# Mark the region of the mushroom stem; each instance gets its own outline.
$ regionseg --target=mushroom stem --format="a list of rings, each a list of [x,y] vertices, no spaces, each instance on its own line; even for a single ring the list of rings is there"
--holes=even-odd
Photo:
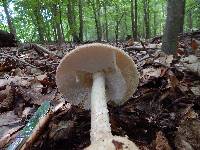
[[[93,143],[99,140],[103,139],[108,136],[112,136],[111,131],[111,129],[109,121],[109,116],[107,106],[106,96],[105,89],[105,76],[103,72],[95,72],[97,73],[93,73],[93,82],[91,96],[91,134],[90,132],[91,138],[91,143]]]

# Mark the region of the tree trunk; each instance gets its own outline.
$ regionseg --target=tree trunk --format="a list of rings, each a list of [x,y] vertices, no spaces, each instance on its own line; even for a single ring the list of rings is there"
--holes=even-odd
[[[73,0],[68,0],[67,5],[67,11],[68,21],[72,37],[73,37],[73,42],[79,42],[78,36],[76,30],[77,30],[76,21],[75,12],[74,8],[75,6],[73,2]]]
[[[17,43],[13,34],[11,33],[5,32],[7,31],[0,30],[0,47],[12,47],[17,46]]]
[[[132,35],[134,39],[137,39],[137,0],[131,0],[131,15],[132,29]]]
[[[162,49],[165,53],[170,54],[176,54],[177,44],[177,39],[180,27],[181,22],[182,24],[181,17],[183,20],[183,17],[181,15],[182,12],[181,11],[183,6],[184,0],[168,0],[167,7],[167,17],[166,21],[165,28],[162,41]]]
[[[157,32],[157,28],[156,15],[156,11],[154,11],[153,14],[153,19],[154,23],[153,28],[154,36],[156,36]]]
[[[59,14],[60,18],[59,16],[60,24],[60,25],[62,36],[62,42],[65,42],[64,27],[63,29],[62,15],[61,4],[59,2]]]
[[[119,19],[118,17],[116,21],[115,34],[115,40],[118,45],[119,32],[119,26],[124,15],[124,12]]]
[[[8,8],[8,4],[7,0],[3,0],[3,5],[7,20],[8,26],[11,34],[12,33],[16,38],[16,30],[12,22],[12,19],[9,13]]]
[[[79,11],[79,20],[80,24],[79,29],[79,36],[80,42],[83,42],[83,11],[82,0],[80,0],[78,1]]]
[[[192,30],[193,26],[192,14],[192,10],[191,9],[188,13],[188,20],[190,32]]]
[[[57,35],[57,41],[59,45],[63,43],[64,40],[63,37],[61,29],[60,17],[60,13],[59,8],[60,10],[60,5],[56,3],[54,3],[52,9],[53,7],[53,12],[55,24]]]
[[[44,41],[44,32],[41,21],[41,17],[42,17],[40,13],[38,12],[36,13],[35,13],[37,28],[40,42],[43,43],[44,43],[45,39]]]
[[[131,16],[132,30],[132,36],[135,37],[135,20],[134,7],[134,0],[131,0]]]
[[[183,2],[179,4],[182,6],[180,6],[181,8],[179,14],[180,12],[179,16],[180,14],[180,20],[179,29],[179,33],[183,33],[184,27],[184,23],[185,9],[185,0],[182,1],[182,0],[181,1]]]
[[[158,14],[157,7],[157,3],[154,3],[154,4],[153,8],[154,6],[153,14],[153,35],[156,36],[157,34],[157,30],[158,26],[157,23],[157,12]]]
[[[100,18],[100,7],[101,9],[100,5],[100,1],[98,0],[96,0],[96,4],[94,0],[93,0],[91,1],[90,1],[93,11],[95,22],[97,37],[97,41],[101,41],[102,35],[102,30]]]
[[[37,4],[32,6],[32,11],[34,12],[33,14],[34,16],[32,18],[33,21],[37,29],[37,30],[39,37],[39,41],[40,43],[44,43],[45,40],[44,37],[45,30],[44,25],[43,17],[40,11],[41,11],[41,5],[39,0],[37,0]]]
[[[145,31],[145,37],[147,40],[150,36],[150,32],[149,28],[150,30],[149,25],[149,1],[147,0],[143,0],[143,5],[144,13],[144,17]]]
[[[104,3],[104,7],[105,21],[105,40],[108,41],[108,25],[107,12],[107,7],[105,1]]]
[[[137,6],[138,8],[137,4],[137,0],[135,0],[135,30],[134,39],[137,40],[137,33],[138,35],[137,31],[138,33],[137,28],[137,17],[138,15]]]

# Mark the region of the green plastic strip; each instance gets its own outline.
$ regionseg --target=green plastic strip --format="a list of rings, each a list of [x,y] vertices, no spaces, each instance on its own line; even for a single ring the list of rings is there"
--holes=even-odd
[[[30,136],[33,132],[33,131],[40,120],[42,118],[49,112],[51,106],[50,101],[44,101],[42,104],[34,114],[23,129],[21,130],[19,134],[15,139],[13,143],[11,143],[7,149],[8,150],[19,150]]]

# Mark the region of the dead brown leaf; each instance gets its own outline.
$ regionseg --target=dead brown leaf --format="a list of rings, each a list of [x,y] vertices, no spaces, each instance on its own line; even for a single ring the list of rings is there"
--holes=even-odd
[[[156,144],[156,148],[155,146],[156,150],[172,150],[172,149],[169,144],[168,141],[164,135],[162,131],[158,131],[160,132],[157,132],[156,137],[156,142],[155,140]]]

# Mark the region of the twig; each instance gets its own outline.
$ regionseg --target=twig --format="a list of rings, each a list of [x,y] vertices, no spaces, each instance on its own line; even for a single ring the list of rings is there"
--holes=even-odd
[[[6,126],[10,126],[14,124],[18,124],[22,122],[22,120],[18,120],[16,121],[11,122],[4,124],[0,125],[0,127]]]
[[[140,40],[140,42],[142,46],[144,51],[146,50],[146,48],[143,42],[143,41]]]
[[[37,67],[31,64],[29,64],[29,63],[19,59],[20,58],[18,58],[14,56],[8,55],[9,54],[0,53],[0,55],[8,57],[12,59],[14,59],[26,65],[30,66],[34,68],[37,68]],[[38,68],[38,69],[39,69],[40,68]]]
[[[55,56],[60,58],[60,56],[59,56],[55,53],[50,51],[44,47],[42,47],[42,46],[38,44],[26,43],[27,44],[23,44],[22,46],[17,49],[17,51],[24,51],[26,49],[35,49],[35,51],[39,54],[43,54],[44,53],[48,54],[52,56]]]

